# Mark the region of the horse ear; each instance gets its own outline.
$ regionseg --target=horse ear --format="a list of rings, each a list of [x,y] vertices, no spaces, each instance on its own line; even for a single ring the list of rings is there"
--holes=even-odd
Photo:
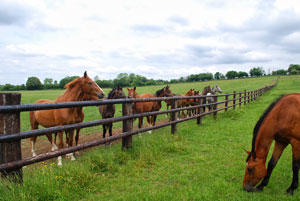
[[[87,72],[85,70],[84,74],[84,78],[88,77],[87,76]]]
[[[131,91],[129,90],[131,89],[127,88],[128,91]]]
[[[136,86],[134,86],[134,92],[136,90]]]
[[[244,150],[247,154],[248,156],[250,153],[251,152],[245,149]]]

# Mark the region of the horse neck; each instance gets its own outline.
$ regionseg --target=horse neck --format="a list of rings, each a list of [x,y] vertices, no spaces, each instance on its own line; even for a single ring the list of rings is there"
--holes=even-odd
[[[275,133],[272,131],[273,129],[266,126],[269,123],[265,121],[260,127],[257,135],[256,140],[255,147],[256,157],[262,159],[264,163],[265,162],[267,158],[270,147],[275,136]]]
[[[57,98],[56,102],[64,102],[79,101],[83,101],[84,95],[84,94],[80,88],[80,86],[76,85],[71,88],[67,88],[64,93],[65,94],[63,94]]]

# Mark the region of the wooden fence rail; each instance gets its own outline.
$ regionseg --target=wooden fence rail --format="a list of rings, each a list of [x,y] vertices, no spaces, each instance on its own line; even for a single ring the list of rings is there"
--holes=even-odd
[[[217,118],[217,112],[231,108],[235,109],[237,105],[241,106],[254,100],[259,96],[276,86],[278,78],[275,84],[253,91],[234,92],[230,94],[203,96],[177,97],[147,98],[149,99],[121,99],[97,101],[70,102],[66,103],[32,104],[26,104],[20,105],[21,94],[10,94],[0,93],[0,157],[0,168],[1,176],[11,178],[15,181],[22,182],[22,167],[27,165],[46,160],[92,147],[119,139],[122,139],[122,149],[127,149],[131,147],[132,143],[132,136],[136,134],[168,126],[171,126],[171,133],[174,134],[177,130],[176,124],[189,120],[196,119],[199,126],[202,122],[202,117],[209,114],[213,114]],[[77,107],[106,105],[104,104],[122,104],[122,116],[118,117],[67,125],[22,132],[20,132],[20,112],[27,111]],[[123,121],[122,133],[113,136],[84,143],[80,145],[69,147],[52,152],[50,152],[33,157],[22,159],[21,152],[21,140],[35,136],[39,136],[73,129],[89,127]],[[133,114],[132,105],[136,102],[166,101],[171,99],[171,108],[170,110]],[[169,122],[141,129],[133,130],[133,119],[140,117],[165,114],[170,113],[170,118]],[[184,99],[190,99],[192,98],[197,99],[199,104],[189,107],[177,108],[177,100]],[[194,109],[197,112],[193,115],[179,120],[177,120],[177,112]],[[208,97],[225,97],[225,101],[219,101],[209,104],[201,104],[201,99]],[[209,112],[205,112],[204,107],[210,105],[214,109]],[[233,95],[232,99],[228,98]],[[223,107],[218,107],[218,105]]]

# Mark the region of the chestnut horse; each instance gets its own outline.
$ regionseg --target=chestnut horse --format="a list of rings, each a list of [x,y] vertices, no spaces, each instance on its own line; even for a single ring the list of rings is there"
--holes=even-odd
[[[86,72],[85,72],[83,77],[74,80],[65,85],[66,89],[64,93],[55,100],[50,100],[42,99],[35,102],[36,103],[57,103],[61,102],[82,101],[85,97],[89,97],[89,100],[98,100],[99,98],[103,98],[104,94],[103,90],[92,80],[88,76]],[[30,113],[30,122],[32,130],[37,129],[39,124],[46,128],[55,126],[59,126],[76,123],[78,120],[78,108],[67,108],[46,110],[32,111]],[[59,143],[58,148],[62,149],[64,145],[63,140],[63,132],[58,132],[59,139]],[[34,157],[36,155],[34,148],[37,137],[31,137],[31,149]],[[73,141],[73,134],[74,130],[70,130],[68,138],[68,145],[72,147]],[[54,149],[57,149],[56,145],[53,142],[51,133],[47,135],[47,136]],[[62,165],[61,155],[58,159],[58,165]]]
[[[286,192],[289,194],[293,194],[294,190],[298,188],[298,174],[300,166],[300,97],[300,93],[293,93],[280,97],[278,100],[271,104],[258,121],[254,129],[254,133],[252,143],[252,151],[248,153],[246,168],[243,183],[244,189],[248,191],[262,191],[265,186],[267,185],[272,172],[283,151],[289,143],[291,144],[293,157],[292,167],[293,173],[293,177],[291,185]],[[265,164],[270,147],[273,140],[275,141],[274,151],[266,169]],[[254,189],[255,185],[262,179],[264,180]]]
[[[113,104],[108,104],[106,105],[101,105],[99,108],[99,113],[101,114],[102,118],[102,119],[109,118],[110,118],[114,117],[115,111],[115,105]],[[107,99],[115,99],[124,98],[126,97],[122,89],[122,87],[118,86],[117,88],[113,88],[109,94],[108,95]],[[103,129],[103,138],[105,138],[107,127],[109,130],[109,135],[112,136],[112,128],[113,124],[111,123],[107,123],[109,124],[104,124],[102,125]]]
[[[176,101],[177,105],[177,108],[185,107],[190,106],[190,104],[195,100],[193,99],[180,99]],[[194,89],[190,89],[184,94],[186,95],[178,94],[174,94],[172,95],[176,97],[190,96],[194,96]],[[166,101],[167,107],[167,111],[170,105],[171,105],[171,101]],[[184,113],[184,111],[180,112],[184,115],[185,118],[186,115]],[[180,113],[179,111],[178,114],[179,119],[180,117]]]
[[[209,86],[205,86],[207,87],[204,87],[200,95],[199,92],[200,91],[194,91],[194,96],[198,96],[199,95],[204,96],[210,93],[211,93],[211,87]],[[192,103],[191,101],[191,106],[194,106],[199,104],[199,98],[195,98],[193,101]],[[204,97],[200,99],[202,100],[200,101],[202,105],[205,104],[206,104],[206,98]],[[204,107],[200,107],[202,108],[202,112],[205,112],[205,105]],[[193,109],[192,113],[193,112],[194,115],[196,113],[196,109]]]
[[[136,91],[136,87],[132,88],[134,89],[127,88],[128,92],[128,96],[132,98],[146,98],[165,97],[169,97],[173,96],[173,93],[171,91],[169,86],[167,86],[159,90],[153,95],[150,93],[146,93],[142,94],[139,96]],[[133,113],[139,113],[155,111],[159,111],[161,107],[161,101],[154,101],[152,102],[135,102],[133,106]],[[147,116],[147,122],[152,125],[155,125],[156,119],[156,115],[152,115],[151,118],[151,120],[149,116]],[[142,128],[143,121],[143,117],[140,117],[139,120],[138,128]]]

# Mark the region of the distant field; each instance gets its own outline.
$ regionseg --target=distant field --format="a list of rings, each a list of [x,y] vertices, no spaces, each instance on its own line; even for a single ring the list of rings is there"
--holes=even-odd
[[[171,87],[172,92],[176,94],[183,94],[191,88],[202,91],[204,87],[209,85],[214,87],[217,83],[220,86],[224,93],[231,93],[234,91],[243,91],[246,89],[247,91],[257,89],[265,86],[266,85],[272,85],[276,78],[275,76],[267,76],[269,77],[257,78],[253,78],[230,80],[200,82],[188,83],[172,84]],[[34,103],[37,99],[49,99],[54,100],[65,91],[63,90],[40,90],[38,91],[21,91],[22,96],[21,101],[22,104],[30,104]],[[84,107],[85,121],[97,120],[101,118],[98,111],[98,107]],[[29,115],[28,111],[21,114],[21,130],[24,131],[30,130]],[[138,94],[147,93],[154,93],[158,90],[165,86],[162,85],[160,86],[155,86],[137,87]],[[102,131],[100,127],[94,127],[90,128],[82,129],[82,133],[92,133],[100,130]],[[116,116],[121,116],[121,105],[117,105],[116,110],[117,111]],[[111,89],[104,88],[105,93],[108,94]],[[117,127],[121,127],[121,123],[118,123],[113,126]],[[124,91],[127,96],[127,89],[123,88]],[[165,118],[162,116],[157,118],[159,120]],[[163,109],[165,108],[165,103],[163,103]]]
[[[64,158],[64,165],[60,168],[54,163],[42,163],[24,169],[24,182],[23,186],[0,182],[0,200],[138,200],[256,200],[300,200],[300,189],[296,190],[293,196],[288,196],[284,193],[292,181],[292,158],[290,146],[286,149],[273,172],[268,186],[260,193],[247,193],[242,188],[242,180],[244,175],[246,155],[243,149],[251,149],[252,133],[255,124],[269,104],[282,94],[300,92],[300,76],[282,76],[277,86],[253,102],[235,110],[223,111],[219,112],[217,121],[209,116],[203,117],[203,123],[200,127],[194,120],[178,124],[178,132],[171,136],[169,127],[153,131],[152,134],[144,133],[142,137],[134,136],[132,149],[125,151],[121,151],[121,144],[110,146],[100,146],[82,154],[73,163]],[[226,94],[234,91],[251,90],[272,84],[276,77],[259,78],[178,84],[170,86],[174,93],[183,93],[190,88],[201,89],[205,86],[218,84]],[[63,91],[40,91],[38,92],[23,92],[22,103],[31,103],[40,98],[54,98]],[[99,119],[98,112],[96,107],[85,108],[86,120]],[[143,87],[137,89],[139,93],[149,92],[153,93],[163,86]],[[28,120],[22,115],[23,128]],[[85,130],[86,134],[94,130]]]

